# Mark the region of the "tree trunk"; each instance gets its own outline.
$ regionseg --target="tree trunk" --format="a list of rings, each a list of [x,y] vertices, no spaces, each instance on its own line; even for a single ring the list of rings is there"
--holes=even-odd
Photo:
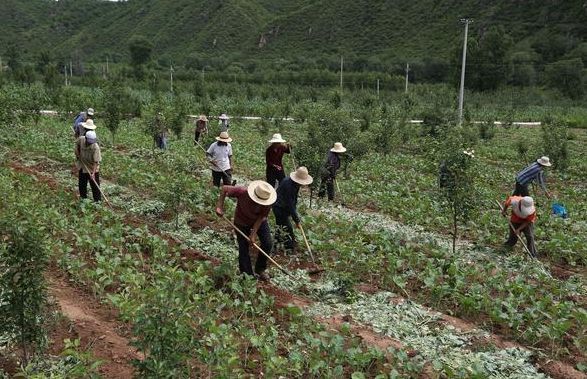
[[[456,210],[453,210],[453,237],[452,252],[454,256],[456,250],[457,230],[458,225],[457,222],[457,217]]]

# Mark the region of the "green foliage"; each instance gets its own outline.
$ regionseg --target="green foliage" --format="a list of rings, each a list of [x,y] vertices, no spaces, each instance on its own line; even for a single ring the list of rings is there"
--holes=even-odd
[[[575,59],[562,60],[549,64],[545,68],[545,72],[548,84],[553,88],[560,90],[564,94],[573,99],[579,99],[585,94],[585,88],[586,74],[585,74],[583,61],[579,58],[573,58]]]
[[[568,127],[561,122],[550,119],[543,123],[541,127],[542,135],[542,147],[544,154],[548,156],[552,161],[554,166],[556,169],[565,172],[568,168],[570,163],[569,138],[569,132]]]
[[[121,121],[124,117],[124,106],[127,101],[123,88],[115,81],[111,81],[105,90],[104,97],[105,100],[103,105],[105,116],[105,126],[110,131],[112,138],[112,143],[114,146],[116,132],[118,131]]]
[[[64,341],[65,346],[58,359],[39,358],[29,363],[16,377],[30,379],[98,379],[102,377],[99,373],[98,369],[102,362],[96,359],[90,351],[81,351],[79,338],[74,340],[66,339]]]
[[[462,127],[454,127],[444,135],[439,157],[440,164],[439,173],[439,191],[444,209],[449,212],[452,223],[453,246],[452,249],[454,254],[456,246],[457,233],[459,224],[469,220],[479,204],[475,183],[476,175],[474,156],[474,150],[471,149],[466,137],[467,133],[466,128]]]
[[[27,207],[35,204],[21,204],[15,209],[9,210],[2,207],[0,223],[0,332],[13,337],[13,343],[17,343],[22,351],[22,360],[26,364],[32,354],[45,344],[46,338],[46,331],[44,325],[44,315],[46,304],[46,286],[43,274],[47,264],[47,254],[44,238],[44,228],[38,224],[34,215]]]
[[[151,41],[146,38],[142,36],[135,36],[129,41],[129,45],[130,61],[132,66],[136,69],[147,63],[150,59],[153,48]]]

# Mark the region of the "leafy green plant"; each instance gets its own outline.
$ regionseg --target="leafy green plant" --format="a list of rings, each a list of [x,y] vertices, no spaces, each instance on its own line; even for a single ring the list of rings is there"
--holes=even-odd
[[[0,296],[2,300],[0,304],[0,332],[14,336],[14,342],[18,344],[22,352],[22,360],[26,365],[30,358],[46,342],[46,331],[44,325],[44,315],[46,304],[46,286],[43,273],[47,264],[47,254],[44,238],[43,230],[32,216],[28,215],[26,208],[22,208],[20,217],[17,213],[4,213],[0,223],[1,236],[0,251]]]

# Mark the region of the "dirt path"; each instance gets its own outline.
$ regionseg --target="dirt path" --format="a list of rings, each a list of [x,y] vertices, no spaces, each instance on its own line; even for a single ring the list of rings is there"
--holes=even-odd
[[[52,268],[47,275],[49,294],[54,298],[62,313],[70,322],[80,340],[82,349],[91,351],[94,356],[104,362],[98,370],[105,378],[120,379],[132,378],[135,371],[130,361],[134,359],[141,359],[142,355],[134,348],[130,346],[129,341],[124,335],[127,327],[116,320],[117,315],[115,311],[101,304],[94,298],[72,285],[56,270]]]

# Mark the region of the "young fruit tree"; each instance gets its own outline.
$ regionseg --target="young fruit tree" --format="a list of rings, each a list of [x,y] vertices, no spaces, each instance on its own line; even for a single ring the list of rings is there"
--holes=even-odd
[[[46,331],[44,327],[44,315],[46,307],[46,287],[43,273],[47,264],[47,253],[43,239],[42,230],[36,223],[35,219],[21,218],[15,219],[7,215],[0,220],[0,280],[0,335],[11,336],[22,351],[22,361],[25,367],[33,353],[43,346],[46,340]],[[21,210],[22,214],[26,214],[28,210]]]
[[[463,141],[462,134],[459,129],[451,131],[443,143],[443,148],[440,154],[439,181],[439,193],[442,205],[444,210],[448,211],[452,226],[452,252],[455,253],[458,234],[458,224],[467,222],[471,217],[478,202],[475,189],[475,183],[476,175],[474,150],[469,148],[465,148]]]

